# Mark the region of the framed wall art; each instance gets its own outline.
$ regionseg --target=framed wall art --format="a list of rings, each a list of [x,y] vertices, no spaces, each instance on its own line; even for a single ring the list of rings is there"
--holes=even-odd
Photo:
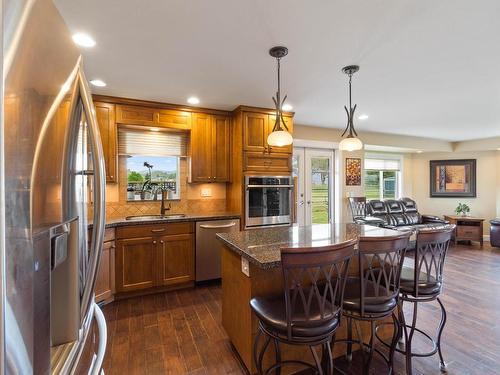
[[[430,160],[430,197],[476,197],[476,159],[463,159],[459,160]]]
[[[361,184],[361,159],[359,158],[346,158],[346,186],[360,186]]]

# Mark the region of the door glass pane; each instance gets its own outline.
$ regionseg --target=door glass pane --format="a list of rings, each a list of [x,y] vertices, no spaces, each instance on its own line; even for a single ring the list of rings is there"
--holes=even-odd
[[[311,186],[312,190],[311,199],[311,224],[318,224],[329,223],[329,215],[330,211],[329,207],[330,201],[329,189],[330,181],[330,158],[326,157],[311,157]]]
[[[376,199],[380,199],[380,172],[377,170],[365,170],[365,195],[368,200]]]
[[[383,178],[383,198],[386,199],[395,199],[396,197],[396,171],[384,171],[382,172]]]

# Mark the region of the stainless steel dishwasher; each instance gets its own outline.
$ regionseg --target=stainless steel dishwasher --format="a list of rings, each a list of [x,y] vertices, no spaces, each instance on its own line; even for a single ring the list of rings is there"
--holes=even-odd
[[[222,243],[216,237],[217,233],[235,232],[240,230],[240,223],[239,219],[233,219],[229,220],[221,220],[201,221],[196,223],[196,282],[221,278],[221,257]]]

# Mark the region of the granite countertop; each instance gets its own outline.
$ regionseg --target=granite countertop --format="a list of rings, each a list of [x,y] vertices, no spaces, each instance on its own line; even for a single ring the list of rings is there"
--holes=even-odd
[[[106,220],[105,228],[111,228],[125,226],[131,226],[149,224],[162,224],[169,223],[188,222],[209,220],[228,219],[240,219],[241,215],[229,212],[213,212],[215,213],[197,214],[187,214],[183,217],[161,218],[139,218],[131,220],[126,220],[126,218],[118,218]],[[91,228],[92,227],[92,223],[89,223],[88,227]]]
[[[303,227],[294,226],[290,227],[285,227],[265,228],[229,233],[221,233],[216,235],[227,247],[236,252],[258,267],[265,269],[279,267],[281,263],[280,248],[285,247],[303,247],[326,246],[340,243],[350,239],[355,239],[361,236],[376,237],[392,236],[401,234],[401,232],[368,225],[362,225],[351,223],[340,223],[336,224],[320,224]]]

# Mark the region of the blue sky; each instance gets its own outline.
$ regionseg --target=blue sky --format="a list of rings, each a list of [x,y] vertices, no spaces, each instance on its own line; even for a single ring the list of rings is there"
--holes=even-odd
[[[147,167],[144,167],[144,162],[147,161],[148,163],[153,165],[153,171],[157,170],[172,172],[177,170],[177,157],[167,157],[145,156],[132,156],[127,159],[127,169],[136,171],[140,172],[147,171]]]

